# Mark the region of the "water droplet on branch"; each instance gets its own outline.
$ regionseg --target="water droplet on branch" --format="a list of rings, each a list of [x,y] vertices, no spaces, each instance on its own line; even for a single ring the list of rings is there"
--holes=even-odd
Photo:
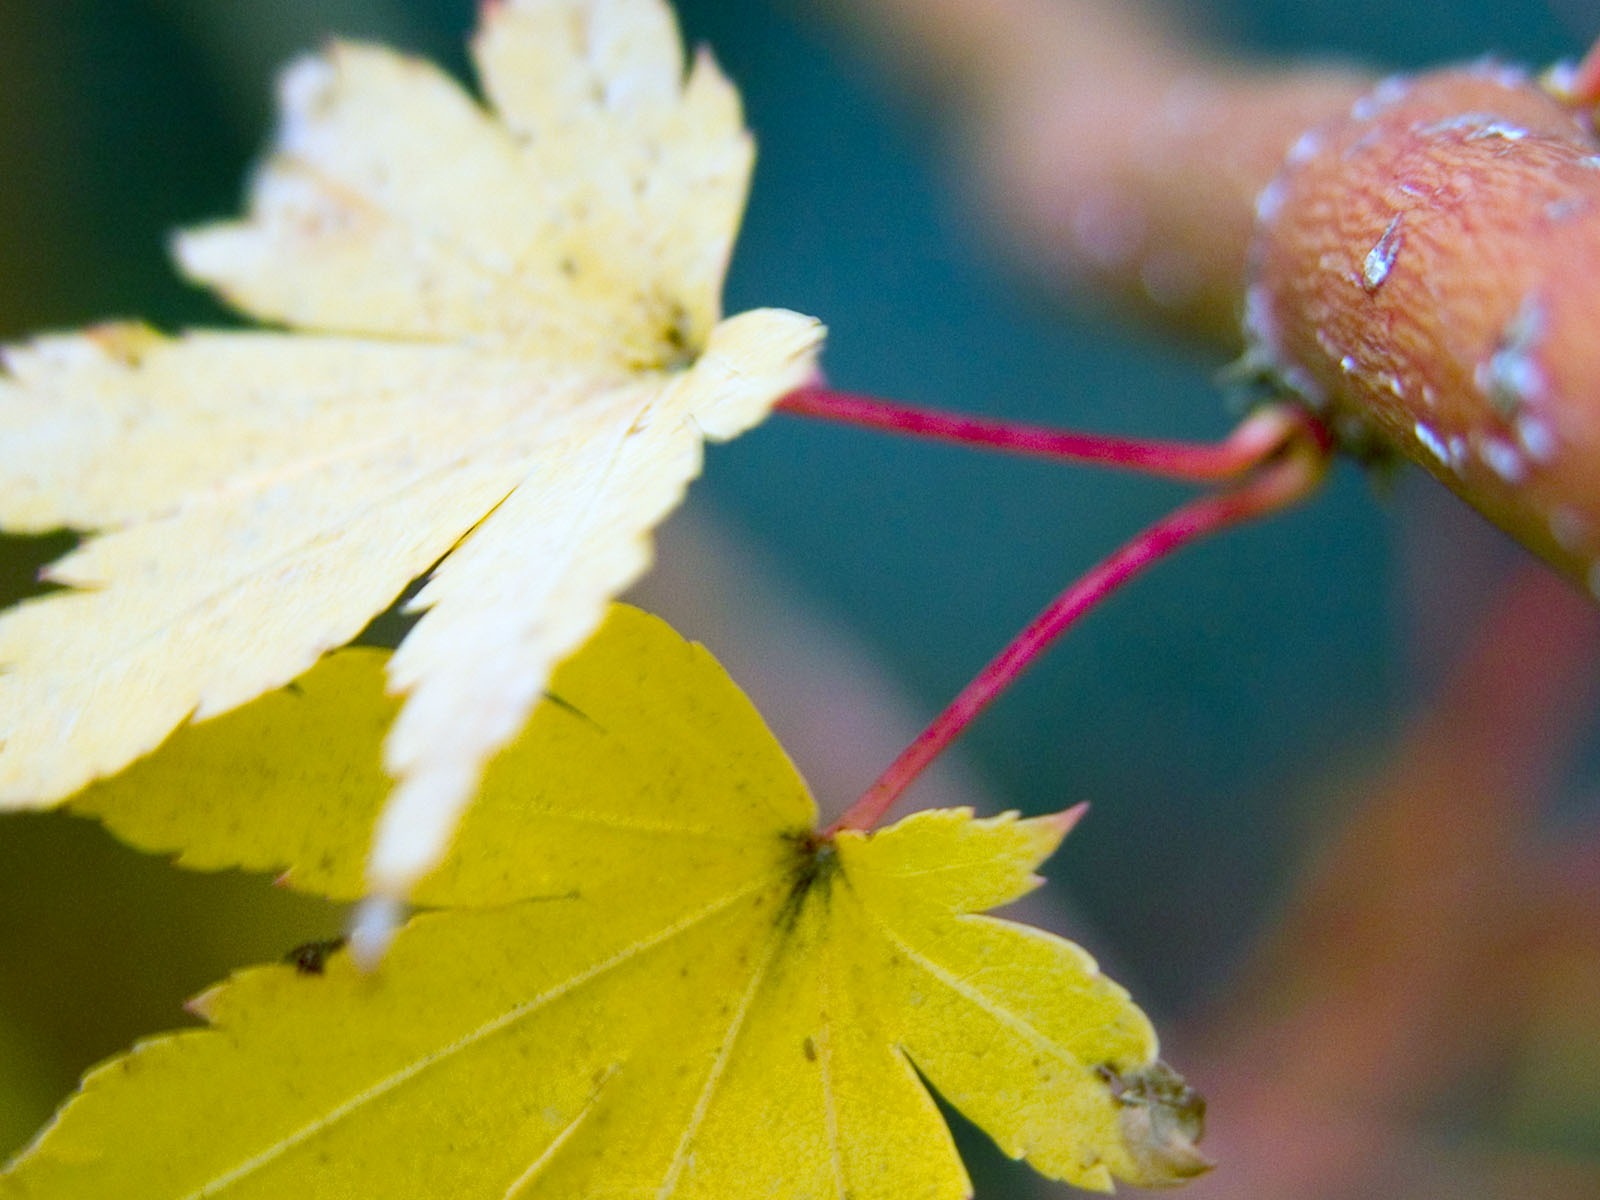
[[[1364,289],[1370,294],[1376,292],[1388,277],[1401,247],[1402,239],[1400,228],[1402,216],[1397,214],[1389,223],[1377,242],[1367,254],[1363,264],[1362,279]]]

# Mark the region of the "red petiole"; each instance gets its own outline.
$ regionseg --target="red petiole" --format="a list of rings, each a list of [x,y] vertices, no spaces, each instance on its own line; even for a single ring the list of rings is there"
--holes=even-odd
[[[1115,467],[1168,478],[1205,483],[1233,478],[1258,464],[1304,426],[1304,419],[1288,408],[1263,408],[1242,423],[1227,440],[1213,445],[1125,438],[1060,430],[1015,422],[934,411],[812,385],[788,393],[776,406],[779,411],[897,433],[1022,454]]]
[[[877,825],[900,795],[941,752],[1058,637],[1118,587],[1175,550],[1240,523],[1284,509],[1313,492],[1323,476],[1331,450],[1331,437],[1316,418],[1287,407],[1265,408],[1245,421],[1227,440],[1214,446],[1108,438],[927,411],[815,387],[802,388],[779,402],[781,410],[877,428],[1024,453],[1107,464],[1197,481],[1242,478],[1236,486],[1192,500],[1152,525],[1094,567],[1052,602],[970,682],[843,815],[823,832],[824,839],[843,829],[867,830]]]
[[[1574,70],[1565,98],[1574,105],[1592,107],[1600,104],[1600,38],[1598,38]]]

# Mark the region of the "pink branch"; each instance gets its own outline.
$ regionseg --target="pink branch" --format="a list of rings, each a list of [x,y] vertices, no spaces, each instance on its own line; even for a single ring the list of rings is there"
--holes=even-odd
[[[822,834],[825,838],[843,829],[868,830],[877,824],[904,790],[942,751],[1061,634],[1123,583],[1182,546],[1248,520],[1283,509],[1309,494],[1322,479],[1329,453],[1326,441],[1309,435],[1294,442],[1282,458],[1236,489],[1195,499],[1154,524],[1091,569],[1041,612],[933,721],[844,814]]]
[[[1283,407],[1264,408],[1240,425],[1226,441],[1214,445],[1138,439],[1074,432],[1010,421],[941,412],[812,385],[792,391],[778,403],[778,411],[881,430],[1028,455],[1111,466],[1194,482],[1214,482],[1238,476],[1260,463],[1306,427],[1305,417]]]
[[[1570,104],[1592,107],[1600,104],[1600,38],[1597,38],[1583,59],[1574,70],[1564,97]]]

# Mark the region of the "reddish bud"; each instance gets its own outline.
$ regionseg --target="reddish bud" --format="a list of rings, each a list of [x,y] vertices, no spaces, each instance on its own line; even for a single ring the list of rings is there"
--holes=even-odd
[[[1259,201],[1245,321],[1253,358],[1326,415],[1347,442],[1397,448],[1573,579],[1600,585],[1600,489],[1595,486],[1600,440],[1600,149],[1589,121],[1510,69],[1485,65],[1381,83],[1340,119],[1304,136]]]

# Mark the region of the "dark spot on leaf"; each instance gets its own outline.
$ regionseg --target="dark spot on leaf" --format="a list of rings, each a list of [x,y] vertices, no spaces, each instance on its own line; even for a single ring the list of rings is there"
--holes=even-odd
[[[830,883],[839,866],[836,848],[831,840],[821,838],[814,831],[804,830],[783,835],[793,848],[796,857],[792,884],[777,919],[778,926],[786,932],[794,926],[808,899],[814,896],[820,901],[825,901]]]
[[[814,1062],[817,1060],[817,1053],[815,1044],[812,1038],[808,1036],[803,1039],[802,1047],[802,1051],[807,1061]]]
[[[530,903],[577,900],[582,898],[581,888],[573,888],[563,892],[532,895],[523,898],[523,902]]]
[[[588,723],[601,733],[608,732],[588,714],[561,696],[549,691],[542,692],[543,699],[574,716]]]
[[[673,301],[669,304],[666,326],[662,334],[666,344],[681,357],[688,349],[690,328],[690,316],[687,310],[680,302]]]
[[[330,939],[312,941],[296,946],[285,955],[283,961],[294,966],[297,972],[303,975],[322,975],[325,970],[326,962],[329,956],[343,947],[345,943],[345,938],[337,937]]]

